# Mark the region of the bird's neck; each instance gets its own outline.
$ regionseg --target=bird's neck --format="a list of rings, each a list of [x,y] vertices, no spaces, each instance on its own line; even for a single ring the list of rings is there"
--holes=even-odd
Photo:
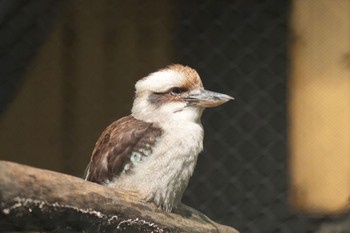
[[[167,128],[182,127],[182,126],[196,124],[201,125],[201,121],[200,121],[202,113],[203,113],[203,109],[192,107],[187,107],[179,106],[171,105],[156,107],[140,101],[135,103],[132,109],[132,116],[139,120],[141,120],[150,123],[154,123],[158,125],[163,128]]]

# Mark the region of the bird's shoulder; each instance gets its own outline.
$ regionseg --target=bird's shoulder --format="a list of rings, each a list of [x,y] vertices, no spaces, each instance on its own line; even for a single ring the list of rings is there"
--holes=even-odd
[[[131,169],[134,163],[141,161],[143,157],[151,155],[153,147],[162,133],[162,129],[153,123],[149,123],[135,118],[132,116],[126,116],[110,124],[102,133],[96,144],[92,154],[91,161],[87,170],[86,179],[98,183],[103,183],[114,178],[122,172],[125,172]]]

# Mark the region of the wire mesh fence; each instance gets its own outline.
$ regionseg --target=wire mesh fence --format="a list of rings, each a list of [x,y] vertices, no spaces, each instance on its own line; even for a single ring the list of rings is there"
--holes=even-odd
[[[287,198],[288,169],[287,164],[288,159],[286,137],[287,43],[287,19],[289,6],[287,1],[266,1],[256,2],[238,1],[224,4],[205,0],[198,8],[197,13],[193,13],[196,4],[188,2],[181,6],[182,14],[180,28],[180,56],[186,63],[195,64],[199,60],[200,71],[205,84],[237,98],[236,102],[230,106],[207,111],[204,116],[203,123],[206,129],[206,148],[199,161],[198,168],[193,178],[185,197],[186,201],[199,208],[214,218],[228,224],[231,223],[243,232],[310,232],[312,227],[305,218],[292,214],[289,209]]]
[[[301,232],[314,232],[316,225],[306,216],[294,214],[288,205],[287,126],[287,30],[289,2],[277,0],[251,1],[214,1],[206,0],[199,3],[188,1],[166,1],[162,3],[141,3],[134,1],[128,4],[117,1],[65,1],[64,6],[54,5],[60,12],[55,28],[42,48],[52,52],[38,56],[47,68],[32,68],[45,70],[26,73],[26,82],[21,86],[29,85],[36,86],[26,91],[21,89],[13,102],[25,110],[13,110],[12,105],[2,118],[1,147],[4,154],[12,154],[7,159],[61,171],[75,175],[81,175],[88,161],[94,142],[105,126],[115,119],[127,114],[131,105],[134,82],[143,76],[169,63],[182,63],[196,68],[207,88],[234,96],[235,102],[219,108],[206,110],[203,117],[205,132],[204,151],[200,156],[196,170],[183,199],[184,203],[202,211],[215,220],[234,227],[243,232],[274,232],[278,233]],[[2,27],[1,39],[15,37],[10,33],[15,30]],[[18,12],[12,13],[37,25],[39,17],[30,18]],[[27,42],[25,48],[34,52],[38,48]],[[27,113],[32,116],[32,122],[22,117]],[[27,1],[34,5],[40,6],[41,1]],[[81,21],[86,22],[78,30],[75,26]],[[1,20],[6,23],[12,22],[9,16]],[[41,95],[29,94],[40,91]],[[19,154],[23,157],[10,157]],[[45,110],[42,106],[51,106]],[[16,60],[11,61],[15,66]]]

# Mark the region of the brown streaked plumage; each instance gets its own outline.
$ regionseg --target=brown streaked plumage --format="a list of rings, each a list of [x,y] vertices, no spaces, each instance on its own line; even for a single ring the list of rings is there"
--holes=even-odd
[[[131,116],[126,116],[114,122],[105,129],[98,140],[93,151],[91,161],[88,168],[89,170],[86,179],[93,182],[100,183],[107,183],[122,172],[127,164],[130,164],[130,157],[134,151],[143,156],[147,156],[144,151],[150,151],[156,142],[157,138],[161,136],[162,130],[153,124],[138,120]]]
[[[199,75],[196,70],[192,69],[191,67],[185,66],[178,64],[172,64],[174,65],[169,65],[166,69],[172,70],[183,74],[185,76],[186,80],[186,82],[180,87],[188,90],[204,87],[203,86],[203,85]]]

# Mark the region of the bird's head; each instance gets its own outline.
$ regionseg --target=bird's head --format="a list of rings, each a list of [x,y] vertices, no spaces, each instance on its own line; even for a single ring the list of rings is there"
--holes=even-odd
[[[132,115],[136,118],[149,122],[165,122],[182,120],[199,122],[202,113],[205,108],[218,106],[230,100],[235,99],[230,96],[223,94],[206,90],[204,88],[201,80],[197,72],[193,69],[189,67],[177,64],[174,64],[155,72],[140,80],[135,84],[136,92],[132,111]]]

